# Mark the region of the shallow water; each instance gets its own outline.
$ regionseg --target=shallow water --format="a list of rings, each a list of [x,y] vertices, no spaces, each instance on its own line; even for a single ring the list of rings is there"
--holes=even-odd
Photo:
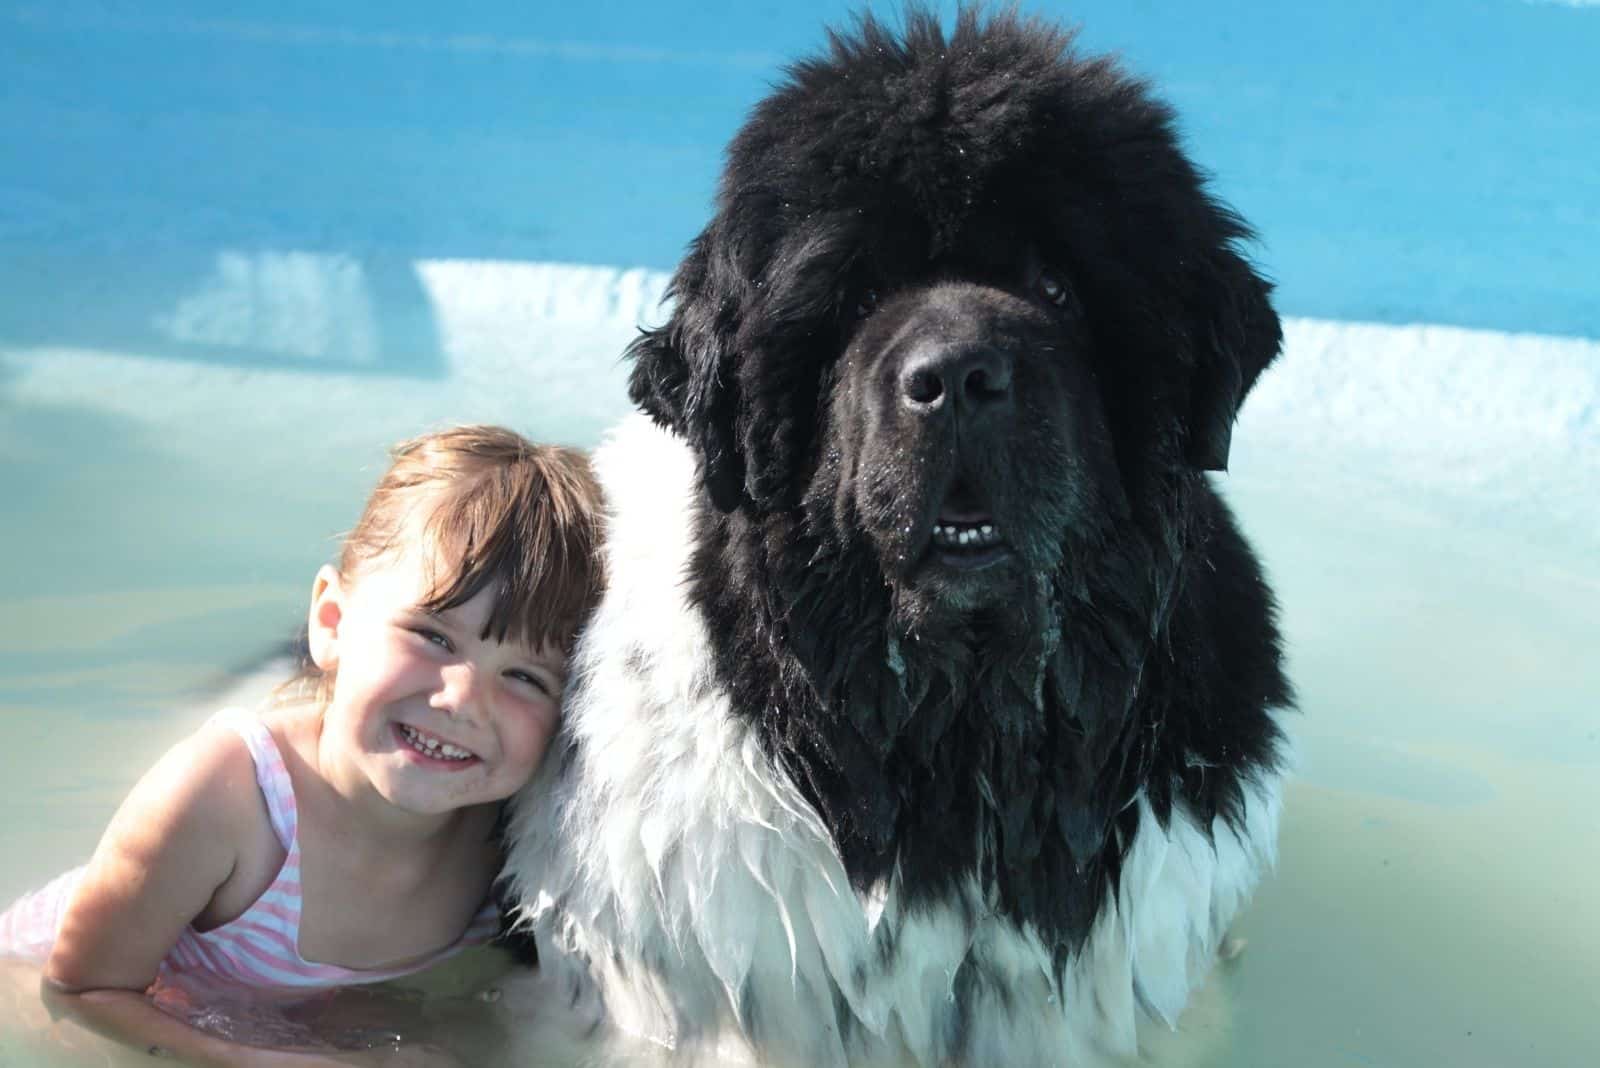
[[[1564,554],[1541,544],[1541,531],[1482,533],[1409,499],[1321,494],[1238,476],[1233,496],[1278,589],[1302,713],[1296,727],[1303,763],[1288,797],[1278,871],[1264,886],[1237,932],[1250,940],[1245,961],[1225,977],[1233,1007],[1229,1049],[1217,1065],[1584,1065],[1600,1049],[1600,816],[1600,615],[1592,608],[1600,574],[1593,551]]]
[[[1302,767],[1290,791],[1279,865],[1238,928],[1248,947],[1203,996],[1165,1062],[1218,1066],[1584,1065],[1600,1045],[1600,656],[1600,570],[1594,545],[1514,511],[1489,524],[1471,499],[1394,486],[1341,453],[1283,452],[1273,431],[1245,422],[1225,486],[1279,593],[1301,711],[1292,719]],[[3,428],[8,455],[29,460],[0,467],[0,491],[24,504],[9,514],[0,589],[0,710],[10,743],[0,751],[0,897],[9,897],[84,857],[132,778],[211,711],[211,694],[272,653],[296,625],[311,573],[351,514],[392,427],[383,415],[321,441],[284,436],[271,463],[249,420],[229,411],[223,391],[191,402],[188,422],[115,423],[107,400],[81,396],[76,413],[18,404]],[[0,1064],[44,1068],[105,1061],[68,1035],[41,1036],[23,991],[0,1001]],[[475,1049],[492,1029],[466,988],[496,968],[492,958],[452,989],[434,991],[429,1038]],[[331,387],[311,380],[243,391],[296,425],[296,392]],[[365,999],[359,1010],[373,1019],[419,1019],[412,1002]],[[435,416],[503,418],[495,397],[469,405],[452,400]],[[546,436],[592,441],[600,423],[568,420]],[[19,381],[39,382],[45,355],[14,356]],[[439,397],[438,383],[390,383],[395,397]],[[554,1048],[535,1043],[505,1057],[514,1063],[546,1063]],[[321,1021],[324,1038],[350,1032],[348,1016]],[[124,358],[127,375],[176,373]],[[403,404],[390,404],[390,421],[413,417]],[[540,435],[537,413],[519,425]],[[533,1035],[547,1022],[513,1024]]]

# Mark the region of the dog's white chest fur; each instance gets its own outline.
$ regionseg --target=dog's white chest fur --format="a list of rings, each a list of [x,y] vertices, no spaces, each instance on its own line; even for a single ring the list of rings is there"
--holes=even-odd
[[[704,626],[683,599],[695,459],[682,441],[635,416],[614,432],[595,460],[614,512],[606,549],[610,588],[577,651],[564,729],[567,737],[515,804],[509,874],[538,935],[542,966],[595,986],[616,1026],[665,1044],[749,1048],[779,1063],[839,1064],[908,1052],[924,1066],[958,1058],[973,1064],[1088,1064],[1136,1052],[1138,1028],[1149,1021],[1172,1024],[1211,965],[1228,925],[1274,854],[1282,780],[1267,773],[1250,788],[1239,831],[1217,821],[1208,836],[1179,806],[1164,830],[1146,803],[1120,881],[1058,986],[1049,949],[1031,932],[997,915],[973,878],[939,906],[907,911],[894,878],[863,896],[853,890],[822,820],[761,746],[712,677]]]

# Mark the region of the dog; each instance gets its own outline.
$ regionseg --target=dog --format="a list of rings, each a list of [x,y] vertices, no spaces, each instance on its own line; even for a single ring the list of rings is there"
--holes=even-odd
[[[597,998],[612,1025],[678,1049],[733,1052],[778,1063],[1093,1064],[1138,1053],[1141,1030],[1174,1025],[1274,852],[1288,748],[1279,720],[1291,705],[1271,596],[1258,563],[1205,472],[1225,469],[1238,406],[1282,345],[1270,287],[1240,252],[1248,227],[1215,199],[1179,144],[1171,111],[1111,60],[1078,55],[1069,33],[1040,20],[965,10],[951,27],[913,10],[898,31],[866,16],[788,74],[733,139],[713,216],[673,275],[671,320],[633,343],[630,394],[640,409],[595,454],[611,508],[606,560],[610,588],[574,652],[562,736],[509,818],[507,886],[548,970]]]

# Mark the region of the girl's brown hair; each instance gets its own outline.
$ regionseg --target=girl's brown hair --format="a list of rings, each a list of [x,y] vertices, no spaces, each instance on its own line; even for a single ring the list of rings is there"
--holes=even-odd
[[[418,538],[431,564],[430,591],[418,607],[433,613],[458,607],[487,587],[493,590],[491,614],[481,637],[570,650],[579,628],[604,587],[600,545],[604,519],[601,493],[585,453],[567,447],[534,444],[512,431],[497,426],[471,425],[430,433],[401,443],[392,449],[392,463],[372,492],[355,527],[345,537],[336,566],[342,580],[358,583],[362,572]],[[332,678],[307,665],[319,698],[328,698]]]

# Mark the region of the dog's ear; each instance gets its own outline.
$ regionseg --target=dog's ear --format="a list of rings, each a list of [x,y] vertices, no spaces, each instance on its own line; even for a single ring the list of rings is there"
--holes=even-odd
[[[721,373],[719,353],[701,351],[694,358],[686,354],[675,322],[641,334],[629,347],[627,354],[634,362],[629,381],[630,399],[659,423],[673,430],[696,447],[702,462],[703,481],[714,505],[722,512],[732,512],[741,502],[744,483],[744,464],[736,446],[733,425],[737,407],[736,386]]]
[[[1196,364],[1192,381],[1186,450],[1188,462],[1203,470],[1226,470],[1233,425],[1242,402],[1260,374],[1278,354],[1282,339],[1281,325],[1270,299],[1272,286],[1235,252],[1224,248],[1205,260],[1196,290],[1197,308]]]
[[[662,425],[672,429],[696,447],[701,459],[703,480],[714,505],[725,513],[737,508],[742,498],[745,475],[743,461],[737,446],[734,423],[738,407],[737,385],[731,372],[729,346],[704,306],[705,255],[698,242],[675,276],[671,291],[678,301],[670,321],[662,327],[642,332],[625,353],[634,362],[629,378],[629,394],[634,403]]]

